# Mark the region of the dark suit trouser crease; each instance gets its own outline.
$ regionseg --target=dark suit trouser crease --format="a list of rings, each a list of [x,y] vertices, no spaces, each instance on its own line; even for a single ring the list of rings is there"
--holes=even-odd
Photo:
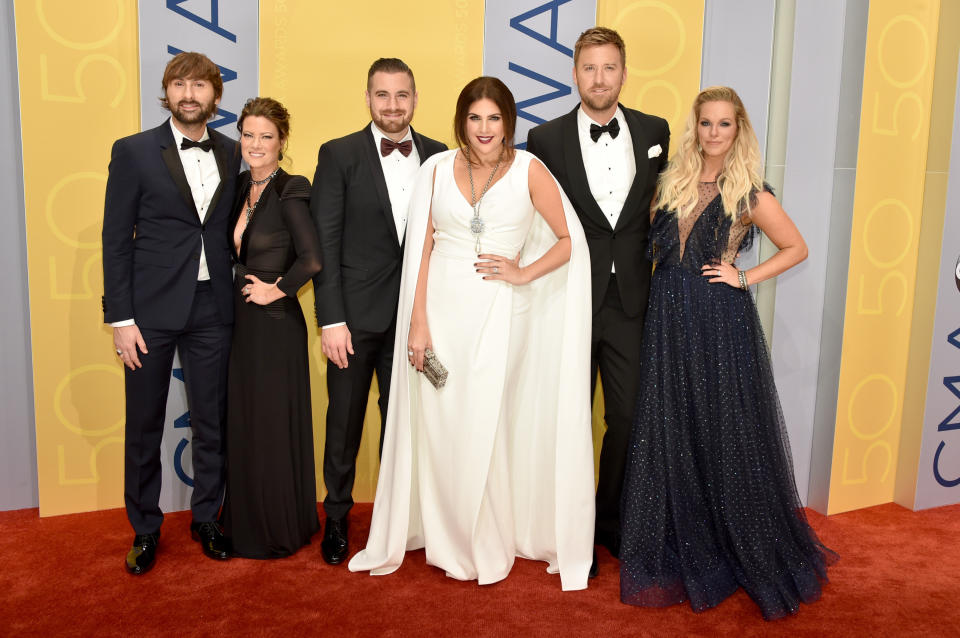
[[[616,277],[612,275],[601,307],[593,318],[591,350],[591,398],[596,388],[597,371],[599,371],[604,396],[606,429],[603,438],[599,464],[599,473],[596,500],[596,543],[607,546],[612,552],[619,543],[620,529],[620,501],[632,420],[637,397],[644,311],[635,317],[630,317],[624,312],[618,291]]]
[[[342,370],[328,360],[327,369],[327,386],[329,401],[326,422],[326,435],[323,464],[324,480],[327,492],[324,502],[324,509],[329,520],[344,518],[354,504],[352,494],[356,471],[356,461],[361,441],[368,398],[374,372],[377,376],[379,392],[378,404],[381,418],[379,450],[382,455],[382,450],[389,394],[395,332],[395,323],[385,332],[350,331],[354,355],[348,355],[348,367]]]
[[[223,496],[224,482],[224,450],[223,427],[226,409],[226,378],[230,348],[231,326],[222,323],[209,282],[199,282],[187,323],[182,330],[161,330],[140,327],[149,354],[139,354],[142,367],[135,370],[125,369],[126,414],[125,455],[125,500],[128,517],[137,534],[157,533],[164,517],[159,505],[161,485],[161,445],[174,352],[179,351],[187,397],[192,435],[193,490],[191,500],[193,519],[201,523],[217,519]]]

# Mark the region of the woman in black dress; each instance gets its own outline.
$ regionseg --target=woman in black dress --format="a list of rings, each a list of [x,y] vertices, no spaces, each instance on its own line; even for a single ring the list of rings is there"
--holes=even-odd
[[[289,134],[289,114],[280,103],[268,97],[249,100],[238,119],[243,157],[251,169],[239,176],[231,239],[236,263],[235,286],[235,321],[229,370],[228,393],[226,496],[222,516],[236,555],[254,558],[284,557],[295,553],[318,530],[311,403],[306,325],[296,294],[321,267],[320,243],[308,209],[310,185],[305,177],[285,173],[278,165]]]
[[[621,600],[634,605],[663,606],[688,600],[695,612],[714,606],[742,586],[769,620],[797,611],[799,603],[819,599],[827,565],[837,556],[823,546],[808,524],[796,491],[788,442],[762,329],[748,286],[776,276],[805,259],[808,250],[798,230],[763,183],[759,146],[742,103],[732,88],[710,87],[697,96],[676,154],[660,178],[650,234],[650,256],[655,265],[644,329],[640,392],[629,452],[622,502]],[[732,264],[738,252],[748,247],[758,227],[779,249],[775,255],[747,271],[740,271]]]

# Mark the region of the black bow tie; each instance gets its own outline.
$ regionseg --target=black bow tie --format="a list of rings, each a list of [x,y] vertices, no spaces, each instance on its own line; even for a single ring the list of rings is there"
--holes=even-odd
[[[198,148],[203,151],[208,151],[213,150],[214,142],[211,138],[198,142],[191,140],[187,138],[183,138],[180,147],[181,150],[187,150],[191,148]]]
[[[591,139],[596,143],[604,132],[609,133],[611,138],[615,138],[618,136],[620,129],[619,124],[617,119],[613,119],[606,126],[601,126],[594,124],[590,124],[590,133]]]

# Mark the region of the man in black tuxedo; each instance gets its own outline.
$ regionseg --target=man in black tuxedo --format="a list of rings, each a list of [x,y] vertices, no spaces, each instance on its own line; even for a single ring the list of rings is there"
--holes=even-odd
[[[575,45],[573,78],[582,101],[572,112],[532,129],[528,136],[527,149],[543,161],[556,177],[575,208],[584,229],[591,256],[593,326],[591,356],[591,384],[594,391],[598,369],[602,382],[607,430],[603,436],[596,501],[596,543],[606,546],[615,557],[619,554],[620,527],[619,512],[627,449],[638,388],[641,338],[652,266],[646,257],[650,207],[659,172],[665,168],[669,142],[669,128],[666,120],[618,105],[618,96],[626,79],[625,48],[622,38],[612,29],[597,27],[582,32]],[[596,573],[596,558],[591,574]]]
[[[223,430],[226,402],[226,375],[233,317],[228,223],[240,158],[233,140],[206,126],[220,101],[223,85],[218,67],[200,53],[180,53],[169,62],[164,73],[162,103],[172,116],[158,127],[119,140],[113,145],[106,189],[103,229],[104,320],[113,326],[115,349],[125,367],[126,412],[124,489],[127,514],[137,536],[125,560],[129,573],[143,574],[153,566],[163,515],[158,503],[161,487],[161,444],[174,350],[179,350],[190,411],[194,479],[191,532],[210,558],[229,559],[229,545],[216,521],[223,496]]]
[[[328,405],[323,469],[327,495],[324,501],[326,520],[321,549],[325,562],[338,565],[348,556],[347,515],[353,504],[352,491],[365,411],[374,370],[378,381],[381,422],[380,443],[381,451],[389,393],[407,207],[416,172],[423,161],[447,146],[417,133],[409,126],[418,100],[413,73],[403,61],[395,58],[380,58],[368,70],[366,101],[373,122],[359,131],[320,146],[310,205],[321,239],[326,267],[314,278],[317,321],[322,328],[321,345],[327,360]]]

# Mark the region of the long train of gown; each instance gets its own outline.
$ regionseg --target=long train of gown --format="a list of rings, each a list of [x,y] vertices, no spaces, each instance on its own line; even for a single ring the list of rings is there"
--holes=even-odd
[[[696,612],[716,605],[742,586],[769,620],[797,611],[800,601],[811,602],[819,598],[827,567],[837,556],[822,545],[807,522],[796,490],[787,436],[762,329],[751,294],[721,283],[711,285],[701,273],[701,266],[721,260],[729,263],[751,241],[752,229],[725,216],[715,183],[700,185],[700,204],[680,225],[675,215],[658,210],[650,233],[651,257],[655,264],[644,331],[640,390],[622,499],[621,599],[628,604],[662,607],[688,600]]]
[[[507,577],[516,556],[545,561],[551,573],[559,571],[563,589],[585,588],[591,559],[593,536],[593,472],[589,396],[589,259],[581,227],[568,202],[565,211],[573,245],[570,263],[525,287],[483,280],[473,266],[478,257],[469,224],[473,211],[453,180],[455,150],[431,158],[420,171],[410,205],[393,372],[381,469],[367,548],[350,560],[350,570],[386,574],[399,568],[405,551],[425,547],[427,560],[454,578],[490,584]],[[557,240],[530,201],[528,178],[530,154],[518,150],[512,166],[482,199],[481,215],[487,225],[482,237],[482,252],[512,256],[523,250],[524,264],[536,259]],[[434,351],[450,372],[446,386],[438,391],[410,367],[406,354],[407,336],[428,211],[431,205],[435,232],[429,271],[426,308]]]

